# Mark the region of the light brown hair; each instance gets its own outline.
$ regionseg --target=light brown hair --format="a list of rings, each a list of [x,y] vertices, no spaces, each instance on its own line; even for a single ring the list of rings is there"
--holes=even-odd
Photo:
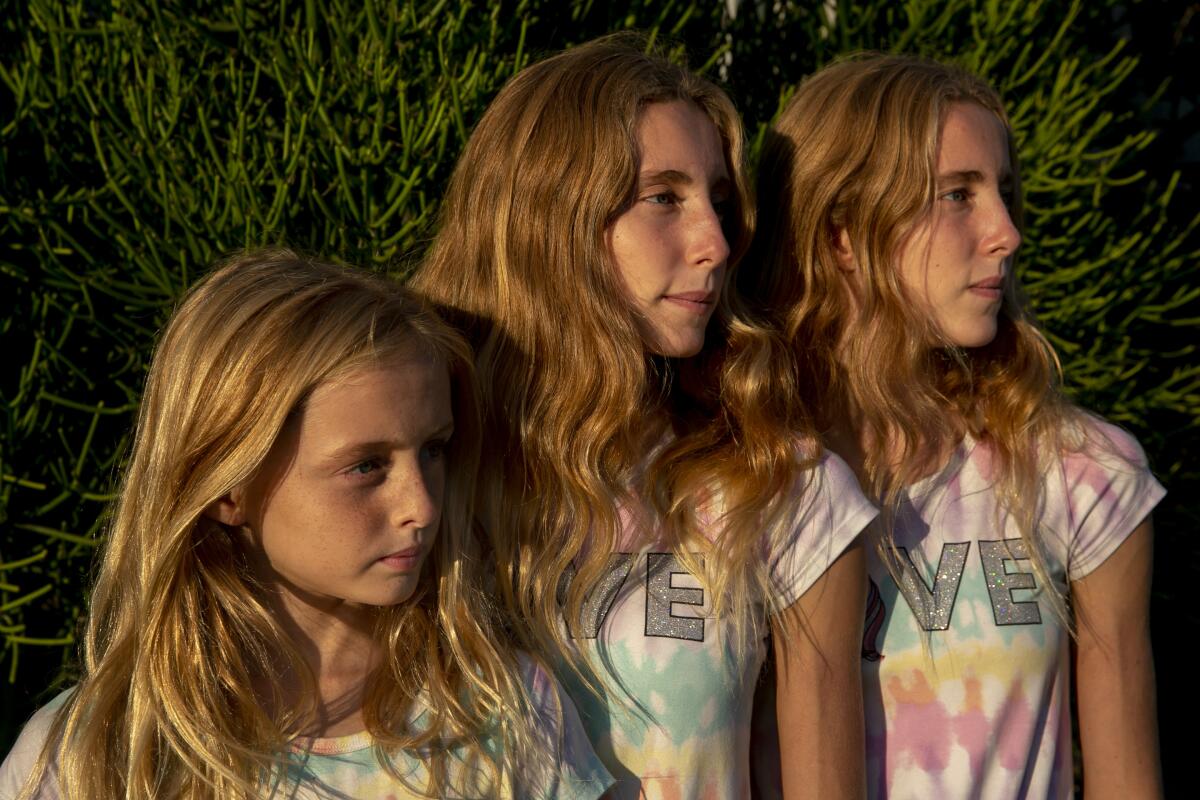
[[[1019,229],[1022,215],[1018,161],[1010,124],[998,94],[982,80],[953,66],[906,56],[866,54],[824,68],[801,84],[768,134],[758,169],[760,230],[743,285],[770,313],[791,343],[805,403],[816,412],[818,429],[829,432],[850,407],[861,417],[860,441],[868,443],[859,475],[866,492],[884,507],[881,552],[888,564],[891,527],[902,490],[925,474],[928,454],[945,452],[967,433],[993,447],[998,468],[996,482],[1002,505],[1014,516],[1044,585],[1050,586],[1038,526],[1044,460],[1081,437],[1080,412],[1063,397],[1058,359],[1029,313],[1012,264],[1007,270],[995,339],[984,347],[963,349],[947,341],[925,306],[906,289],[896,265],[905,238],[933,212],[940,131],[952,105],[971,102],[991,112],[1004,126],[1014,182],[1010,213]],[[839,237],[845,232],[855,261],[857,297],[839,263]],[[1048,599],[1066,621],[1065,604],[1056,594]]]
[[[648,49],[645,39],[626,33],[595,40],[530,66],[507,83],[478,124],[448,186],[437,238],[414,282],[468,332],[475,349],[486,414],[479,513],[495,542],[502,589],[537,647],[572,652],[561,635],[557,589],[567,570],[579,569],[565,600],[566,619],[577,621],[585,596],[617,546],[619,509],[632,489],[650,503],[661,538],[713,591],[715,611],[751,609],[761,582],[761,537],[778,513],[780,499],[797,475],[797,449],[790,422],[795,389],[783,342],[748,316],[729,280],[750,240],[754,215],[744,176],[742,126],[731,101],[717,86]],[[606,230],[635,199],[639,166],[636,127],[646,105],[677,100],[693,103],[716,124],[733,186],[723,225],[731,248],[726,281],[701,354],[678,362],[650,355],[639,333],[637,318],[605,243]],[[675,434],[660,448],[648,436],[646,420],[665,410]],[[698,517],[716,490],[726,513],[705,531]],[[696,560],[719,547],[721,557]]]
[[[447,741],[461,745],[468,761],[498,778],[502,766],[483,744],[485,732],[499,735],[509,757],[532,757],[522,725],[531,718],[515,662],[480,583],[481,559],[473,536],[471,504],[481,433],[471,354],[466,342],[411,293],[381,277],[299,256],[284,249],[235,255],[192,289],[171,318],[152,359],[130,458],[112,517],[83,640],[83,679],[60,711],[30,788],[53,761],[64,796],[95,798],[256,798],[263,777],[276,774],[289,743],[313,720],[314,707],[282,710],[253,691],[284,662],[311,685],[305,696],[316,697],[314,677],[267,605],[244,559],[240,532],[205,516],[205,509],[256,474],[284,426],[317,386],[417,347],[449,371],[456,433],[448,445],[446,501],[434,547],[412,598],[397,606],[378,609],[376,637],[384,660],[366,685],[363,716],[382,753],[398,748],[420,748],[430,754],[431,795],[441,794],[448,773]],[[413,708],[425,708],[428,724],[416,731],[407,724]]]

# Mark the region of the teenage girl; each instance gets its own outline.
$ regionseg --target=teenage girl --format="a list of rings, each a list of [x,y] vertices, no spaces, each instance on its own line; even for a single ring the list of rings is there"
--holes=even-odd
[[[1077,701],[1087,797],[1153,797],[1160,794],[1153,675],[1147,620],[1151,562],[1150,511],[1164,495],[1132,436],[1071,404],[1061,390],[1058,359],[1024,305],[1013,262],[1022,239],[1020,179],[1012,132],[998,94],[981,80],[949,66],[905,57],[871,56],[834,64],[805,81],[782,113],[761,159],[759,191],[762,218],[756,294],[785,329],[804,380],[799,386],[831,448],[845,456],[884,513],[869,559],[870,584],[863,657],[869,791],[873,797],[1069,797],[1073,787],[1070,700]]]
[[[846,796],[862,778],[858,659],[862,606],[862,550],[852,543],[874,514],[845,465],[795,434],[801,423],[791,404],[798,391],[782,343],[745,315],[729,280],[750,238],[753,215],[742,166],[743,137],[734,106],[716,86],[650,52],[639,37],[620,35],[590,42],[528,67],[506,85],[480,120],[448,186],[438,237],[414,282],[467,331],[475,344],[488,433],[482,453],[479,515],[496,544],[501,593],[527,623],[528,641],[558,663],[598,753],[616,779],[615,797],[741,797],[749,794],[749,716],[768,630],[779,648],[778,714],[786,729],[787,784],[799,795]]]
[[[508,650],[477,580],[480,562],[469,525],[480,432],[468,346],[409,293],[381,278],[274,250],[236,256],[193,289],[171,319],[153,358],[131,457],[109,528],[86,630],[82,681],[35,715],[0,771],[0,795],[47,798],[456,797],[496,796],[597,797],[610,780],[592,752],[569,703],[561,702],[552,679]]]

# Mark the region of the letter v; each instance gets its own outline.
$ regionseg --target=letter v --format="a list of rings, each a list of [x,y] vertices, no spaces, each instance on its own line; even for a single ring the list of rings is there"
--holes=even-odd
[[[906,548],[896,547],[897,556],[898,585],[921,628],[926,631],[945,630],[949,627],[969,548],[970,542],[944,543],[931,590],[916,568]]]
[[[633,565],[636,554],[628,553],[612,553],[607,561],[604,571],[596,585],[586,593],[581,609],[579,622],[570,633],[573,638],[595,638]],[[572,562],[561,578],[557,594],[560,605],[565,603],[569,587],[576,577],[577,569]]]

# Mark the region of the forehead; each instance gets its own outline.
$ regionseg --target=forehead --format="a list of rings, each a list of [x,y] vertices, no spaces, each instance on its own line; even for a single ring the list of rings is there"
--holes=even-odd
[[[951,105],[942,124],[938,150],[938,173],[975,171],[995,176],[1010,172],[1007,130],[996,114],[973,102],[957,102]]]
[[[444,361],[413,344],[376,361],[352,368],[314,388],[303,408],[302,427],[316,433],[343,433],[372,428],[388,429],[394,436],[411,429],[437,426],[452,420],[451,390],[448,368]]]
[[[713,176],[725,176],[727,172],[721,135],[716,125],[704,110],[688,99],[652,103],[643,108],[638,119],[636,132],[642,172],[676,170]]]

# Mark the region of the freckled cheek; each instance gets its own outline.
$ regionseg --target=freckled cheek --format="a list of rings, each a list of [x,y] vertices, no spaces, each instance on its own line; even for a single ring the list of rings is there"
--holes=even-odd
[[[610,253],[627,290],[637,300],[646,304],[657,300],[670,281],[670,266],[673,262],[672,239],[657,226],[631,223],[614,232],[610,240]]]
[[[369,540],[386,525],[385,516],[375,504],[349,492],[314,492],[308,499],[301,513],[294,516],[296,523],[311,532],[320,549],[334,552],[338,549]]]

